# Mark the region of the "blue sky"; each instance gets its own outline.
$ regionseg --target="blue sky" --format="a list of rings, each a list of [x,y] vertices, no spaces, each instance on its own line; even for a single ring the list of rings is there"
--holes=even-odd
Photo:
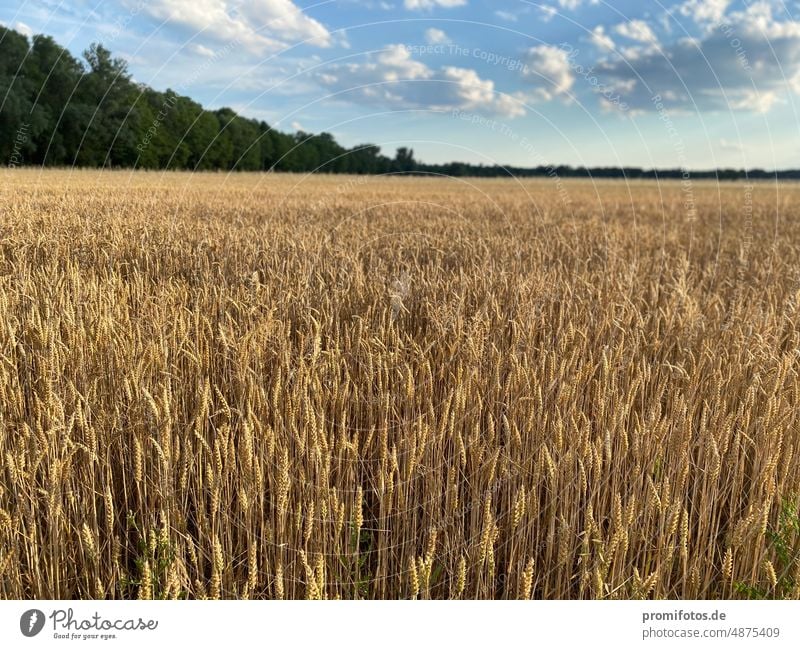
[[[346,146],[371,141],[390,153],[398,146],[411,146],[419,159],[431,162],[457,160],[530,166],[544,164],[775,168],[800,167],[800,12],[799,3],[768,0],[678,0],[670,2],[579,0],[318,0],[24,0],[0,0],[0,21],[26,33],[49,33],[77,55],[95,40],[127,59],[134,78],[162,90],[170,87],[211,107],[231,106],[243,115],[266,120],[284,130],[330,131]]]

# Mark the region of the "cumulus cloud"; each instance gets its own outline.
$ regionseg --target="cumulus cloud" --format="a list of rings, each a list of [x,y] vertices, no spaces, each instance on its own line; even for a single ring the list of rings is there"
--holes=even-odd
[[[678,12],[684,16],[690,17],[697,23],[720,22],[732,0],[686,0],[682,4],[677,7]]]
[[[509,22],[517,22],[518,18],[516,14],[508,11],[500,10],[495,11],[495,15],[502,20]]]
[[[467,4],[467,0],[404,0],[404,5],[406,9],[415,10],[421,10],[432,9],[437,7],[448,8],[463,6]]]
[[[558,0],[559,6],[565,9],[570,10],[575,10],[581,6],[584,2],[584,0]],[[599,4],[600,0],[589,0],[588,4],[593,5]]]
[[[33,36],[33,29],[26,24],[18,21],[14,25],[14,29],[18,32],[22,34],[27,37]]]
[[[11,25],[13,29],[21,34],[26,37],[30,38],[34,34],[34,30],[24,22],[18,21]],[[4,21],[0,21],[0,27],[7,27],[7,25]]]
[[[428,28],[425,33],[425,38],[427,43],[433,45],[450,43],[450,39],[444,31],[436,28]]]
[[[282,47],[291,42],[308,41],[317,46],[326,47],[331,45],[331,34],[321,23],[307,15],[290,0],[151,0],[143,5],[143,9],[152,16],[208,35],[218,40],[234,42],[251,51],[258,53]]]
[[[604,28],[602,25],[598,25],[593,29],[589,38],[591,43],[601,50],[614,50],[616,46],[612,38],[606,33]]]
[[[558,7],[567,11],[576,11],[586,0],[556,0]],[[546,16],[550,18],[557,12],[557,9],[553,6],[544,5],[539,8],[544,11]],[[588,0],[588,4],[593,5],[598,5],[600,0]]]
[[[554,16],[558,13],[557,9],[553,6],[547,5],[540,5],[539,9],[541,13],[541,20],[546,23],[551,21]]]
[[[542,99],[548,100],[560,96],[567,96],[574,84],[575,79],[567,50],[551,45],[540,45],[527,50],[523,75],[537,87],[539,95]]]
[[[424,108],[436,110],[449,110],[458,109],[515,118],[526,113],[517,96],[511,97],[498,92],[492,80],[481,78],[474,70],[451,66],[446,66],[436,69],[412,58],[410,51],[402,45],[395,44],[387,47],[385,51],[376,56],[369,56],[366,62],[329,65],[315,76],[321,85],[343,98],[376,105],[403,108]]]
[[[618,24],[615,28],[616,33],[624,37],[641,43],[652,44],[657,43],[657,39],[655,34],[650,26],[646,21],[638,19],[633,19],[624,23]]]
[[[671,110],[730,110],[766,113],[790,93],[800,91],[800,21],[775,19],[769,2],[757,2],[743,10],[725,16],[724,23],[716,26],[699,38],[684,38],[662,47],[662,51],[639,48],[633,58],[612,57],[598,64],[593,71],[606,86],[624,88],[623,99],[636,110],[655,110],[653,96],[658,94],[664,107]]]
[[[727,100],[729,107],[733,110],[737,110],[760,113],[767,113],[779,99],[777,92],[773,90],[737,90],[730,91],[727,97],[720,97]]]

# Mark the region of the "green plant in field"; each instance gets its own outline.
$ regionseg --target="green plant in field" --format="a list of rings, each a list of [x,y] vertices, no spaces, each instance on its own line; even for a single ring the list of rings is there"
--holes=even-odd
[[[798,586],[797,565],[800,560],[800,497],[793,495],[782,502],[777,525],[773,528],[767,530],[767,536],[772,554],[771,565],[774,566],[775,582],[773,586],[767,587],[739,582],[733,584],[738,593],[749,599],[783,599],[792,597]]]
[[[169,590],[170,569],[175,561],[175,550],[169,540],[169,536],[166,532],[166,526],[162,525],[162,533],[157,533],[153,530],[148,534],[142,532],[139,527],[133,514],[129,513],[127,519],[128,528],[137,538],[135,543],[136,555],[133,561],[134,570],[132,575],[126,575],[121,580],[122,589],[129,589],[141,598],[154,599],[168,599],[173,595]],[[178,598],[182,597],[183,593],[178,592]]]

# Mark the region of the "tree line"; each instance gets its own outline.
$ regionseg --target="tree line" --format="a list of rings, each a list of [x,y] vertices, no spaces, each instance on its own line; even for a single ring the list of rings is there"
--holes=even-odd
[[[0,26],[0,159],[7,167],[23,165],[202,170],[316,172],[361,174],[418,173],[463,176],[685,178],[689,174],[681,169],[651,170],[636,168],[590,168],[563,166],[511,167],[456,162],[434,165],[415,161],[413,150],[401,146],[391,158],[381,153],[380,147],[372,143],[345,148],[329,133],[311,134],[303,132],[287,134],[270,127],[266,122],[242,117],[229,108],[210,110],[170,89],[162,92],[132,80],[126,62],[98,43],[91,46],[80,61],[48,35],[36,35],[30,39],[15,30]],[[691,173],[690,177],[749,178],[800,178],[800,170],[776,171],[726,169]]]
[[[330,134],[282,133],[263,122],[243,117],[228,107],[209,111],[195,101],[172,90],[161,92],[132,80],[125,61],[115,57],[103,46],[95,43],[84,54],[85,61],[78,60],[49,36],[37,35],[30,39],[12,29],[0,28],[0,158],[8,164],[58,166],[143,168],[147,169],[324,171],[339,173],[371,174],[393,171],[394,161],[380,154],[379,146],[367,144],[348,149],[338,144]]]

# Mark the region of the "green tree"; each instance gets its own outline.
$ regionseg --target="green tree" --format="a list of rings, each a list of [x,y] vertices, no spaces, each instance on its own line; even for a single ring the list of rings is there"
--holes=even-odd
[[[80,104],[80,85],[84,72],[83,65],[49,36],[38,35],[33,37],[32,46],[24,66],[26,78],[31,82],[35,90],[33,111],[41,121],[42,127],[33,138],[35,149],[32,160],[37,164],[48,164],[61,165],[71,162],[70,153],[78,149],[85,126],[81,118],[87,111]]]
[[[406,147],[399,147],[396,151],[393,167],[393,170],[401,172],[408,172],[416,170],[416,163],[414,159],[414,154],[413,150]]]
[[[138,156],[137,145],[140,141],[141,131],[139,125],[141,121],[136,114],[135,105],[139,92],[131,81],[126,62],[119,58],[112,58],[111,53],[100,44],[94,44],[84,54],[90,68],[81,84],[81,103],[93,111],[86,128],[82,145],[75,155],[75,162],[82,166],[133,166]]]
[[[35,81],[27,77],[24,65],[29,49],[29,43],[26,37],[12,30],[0,26],[0,132],[3,136],[0,140],[0,159],[4,165],[25,163],[35,150],[35,139],[44,126],[40,121],[39,115],[33,113],[33,101],[35,97]]]

